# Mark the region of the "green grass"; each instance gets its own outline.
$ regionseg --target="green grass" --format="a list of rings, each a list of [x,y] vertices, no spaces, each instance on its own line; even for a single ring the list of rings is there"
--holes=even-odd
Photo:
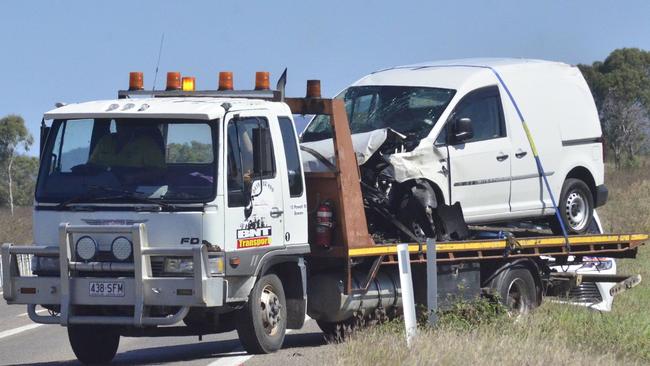
[[[585,363],[612,364],[650,364],[650,248],[642,247],[637,258],[618,260],[618,274],[641,274],[645,281],[635,288],[616,297],[612,312],[602,313],[581,307],[547,302],[527,316],[512,319],[505,315],[497,315],[487,321],[468,320],[455,311],[442,317],[438,329],[432,330],[423,328],[412,350],[404,348],[403,324],[391,324],[361,332],[347,342],[336,346],[337,352],[332,361],[339,364],[378,365],[414,364],[419,365],[564,365]],[[640,166],[633,169],[615,171],[608,166],[606,182],[610,190],[609,202],[598,211],[607,232],[633,232],[650,233],[650,168],[643,161]]]

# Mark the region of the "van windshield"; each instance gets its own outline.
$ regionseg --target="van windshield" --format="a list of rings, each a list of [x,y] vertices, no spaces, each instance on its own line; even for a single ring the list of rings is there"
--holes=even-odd
[[[421,139],[427,136],[455,94],[455,90],[423,87],[389,86],[357,86],[348,88],[335,98],[344,99],[352,134],[367,132],[378,129],[389,128],[414,139]],[[328,115],[319,115],[313,119],[301,136],[303,142],[316,141],[331,138],[332,133]]]
[[[214,196],[216,179],[215,156],[216,127],[205,121],[158,119],[139,119],[131,118],[117,119],[96,119],[54,120],[42,158],[35,198],[40,202],[65,202],[71,200],[78,202],[140,202],[143,198],[164,201],[205,202]]]

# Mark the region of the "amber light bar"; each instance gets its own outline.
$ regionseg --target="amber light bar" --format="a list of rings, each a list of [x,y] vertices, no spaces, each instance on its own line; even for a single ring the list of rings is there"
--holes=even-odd
[[[168,72],[167,75],[166,91],[175,90],[181,90],[181,73],[179,72]]]
[[[143,76],[143,72],[130,72],[129,75],[129,90],[133,91],[136,90],[142,90],[144,89]]]
[[[195,77],[183,77],[182,80],[182,90],[185,91],[194,91],[195,89]]]

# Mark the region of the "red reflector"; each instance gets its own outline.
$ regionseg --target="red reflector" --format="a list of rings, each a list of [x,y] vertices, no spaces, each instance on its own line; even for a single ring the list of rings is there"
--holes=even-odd
[[[21,288],[20,290],[21,294],[36,294],[36,288]]]

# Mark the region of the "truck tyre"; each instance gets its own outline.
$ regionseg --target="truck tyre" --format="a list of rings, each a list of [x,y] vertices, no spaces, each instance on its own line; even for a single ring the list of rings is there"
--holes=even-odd
[[[277,275],[270,273],[261,277],[254,286],[249,296],[249,300],[241,310],[237,325],[237,332],[244,349],[250,354],[264,354],[274,352],[281,348],[285,337],[287,322],[287,315],[285,295],[282,284]]]
[[[70,325],[68,328],[68,338],[73,351],[77,358],[81,363],[89,365],[109,363],[115,357],[119,345],[120,335],[116,328],[107,326],[85,325]]]
[[[573,178],[568,178],[563,185],[558,205],[561,217],[568,234],[585,234],[588,230],[593,217],[594,204],[593,199],[593,195],[587,184],[581,180]],[[550,226],[554,234],[559,235],[563,235],[562,229],[555,215],[550,220]]]
[[[526,314],[533,309],[539,304],[537,297],[537,290],[533,276],[529,270],[522,266],[517,266],[506,270],[492,280],[490,286],[495,294],[497,295],[501,304],[505,306],[507,310],[512,316],[516,316]]]

